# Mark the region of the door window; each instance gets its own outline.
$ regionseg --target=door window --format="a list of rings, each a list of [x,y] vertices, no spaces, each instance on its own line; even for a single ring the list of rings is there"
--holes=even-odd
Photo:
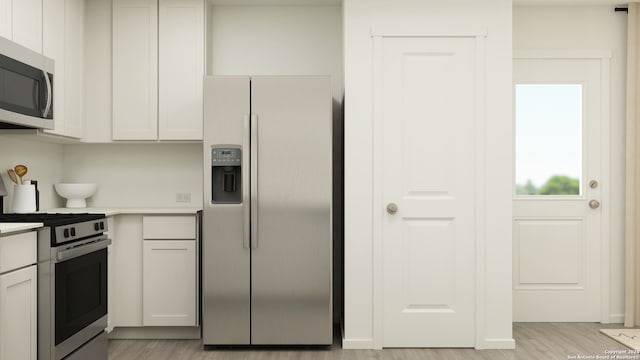
[[[515,187],[516,195],[543,196],[555,195],[565,196],[580,195],[582,186],[583,113],[582,84],[517,84],[515,88],[516,150],[516,166]]]

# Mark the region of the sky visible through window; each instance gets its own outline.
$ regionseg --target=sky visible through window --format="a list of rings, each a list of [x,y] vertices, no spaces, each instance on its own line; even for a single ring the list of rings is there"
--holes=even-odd
[[[543,195],[556,195],[579,194],[582,171],[582,84],[518,84],[515,89],[516,127],[516,194]],[[540,191],[551,181],[571,182],[572,185],[565,185],[565,190]]]

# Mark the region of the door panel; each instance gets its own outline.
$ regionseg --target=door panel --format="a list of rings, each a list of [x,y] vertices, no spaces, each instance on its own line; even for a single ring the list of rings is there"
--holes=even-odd
[[[382,178],[383,204],[396,203],[399,211],[392,215],[382,208],[384,288],[384,347],[464,347],[474,345],[475,269],[475,171],[476,67],[475,38],[383,38],[382,43],[382,68],[380,73],[382,94]]]
[[[252,243],[252,329],[252,344],[331,344],[332,309],[331,302],[331,102],[330,78],[326,77],[252,77],[252,115],[255,119],[252,130],[252,162],[257,162],[257,173],[252,172],[253,181],[257,181],[257,193],[252,193],[252,198],[257,196],[257,218],[252,218]]]
[[[601,208],[589,208],[589,200],[600,200],[601,186],[592,187],[587,184],[593,179],[601,183],[600,128],[602,105],[602,76],[600,59],[518,59],[514,60],[516,143],[516,186],[513,207],[513,265],[514,321],[600,321],[601,287],[601,261],[600,256]]]

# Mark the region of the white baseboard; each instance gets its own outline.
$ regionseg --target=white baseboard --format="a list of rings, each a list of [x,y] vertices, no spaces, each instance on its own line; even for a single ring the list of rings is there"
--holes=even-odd
[[[476,344],[475,349],[479,350],[496,349],[515,349],[516,345],[514,339],[510,338],[504,339],[485,339]]]
[[[342,340],[342,348],[345,349],[374,349],[373,344],[373,340],[371,339],[347,339],[343,337]]]
[[[610,314],[609,319],[609,323],[624,323],[624,314]]]
[[[116,327],[109,334],[109,339],[200,339],[200,327]]]

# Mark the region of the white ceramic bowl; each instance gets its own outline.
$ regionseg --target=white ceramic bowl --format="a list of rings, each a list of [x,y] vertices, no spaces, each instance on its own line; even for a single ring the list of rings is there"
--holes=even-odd
[[[67,199],[66,208],[85,208],[87,204],[86,203],[86,198],[90,197],[95,194],[97,188],[97,184],[81,183],[60,183],[58,184],[54,184],[54,188],[59,195]]]

